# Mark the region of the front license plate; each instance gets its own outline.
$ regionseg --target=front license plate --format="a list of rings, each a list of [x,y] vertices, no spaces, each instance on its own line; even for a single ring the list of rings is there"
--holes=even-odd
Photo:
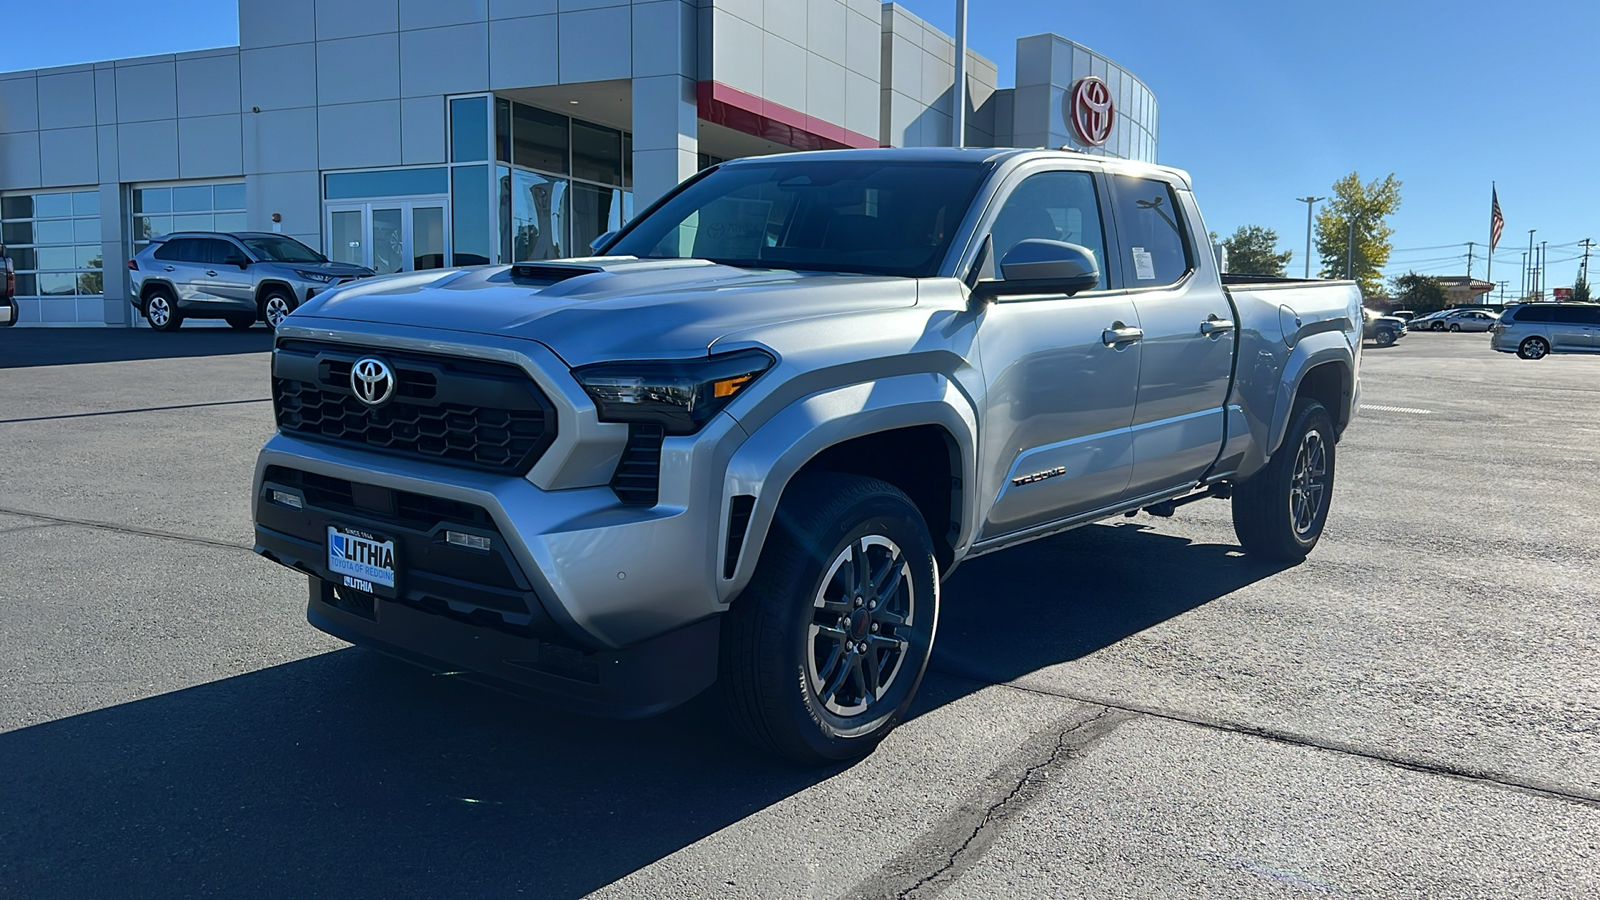
[[[394,594],[396,565],[394,540],[386,540],[365,531],[334,526],[328,526],[328,565],[331,572],[340,579],[343,586],[370,593],[390,596]]]

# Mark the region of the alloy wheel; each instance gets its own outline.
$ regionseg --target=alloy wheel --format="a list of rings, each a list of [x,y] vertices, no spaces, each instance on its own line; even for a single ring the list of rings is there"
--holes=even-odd
[[[1309,430],[1303,437],[1294,463],[1289,502],[1291,518],[1296,535],[1303,538],[1314,529],[1326,498],[1328,482],[1327,447],[1323,436],[1318,430]]]
[[[915,606],[914,585],[910,567],[900,547],[887,537],[867,534],[843,549],[830,565],[814,600],[814,614],[808,631],[807,666],[811,687],[829,712],[844,717],[858,716],[883,697],[901,674],[910,649],[909,638]]]
[[[273,295],[267,299],[264,305],[264,319],[275,330],[292,311],[285,299],[278,295]]]
[[[151,325],[157,328],[161,328],[167,325],[171,317],[171,308],[165,296],[160,294],[155,294],[147,301],[146,315]]]

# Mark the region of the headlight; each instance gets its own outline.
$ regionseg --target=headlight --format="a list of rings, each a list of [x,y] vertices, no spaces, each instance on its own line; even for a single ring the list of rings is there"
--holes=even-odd
[[[297,275],[306,280],[322,283],[326,283],[332,281],[334,276],[328,274],[301,270],[295,270]]]
[[[605,363],[574,368],[574,375],[597,405],[600,420],[610,422],[660,424],[668,435],[689,435],[697,431],[775,362],[767,352],[751,350],[696,360]]]

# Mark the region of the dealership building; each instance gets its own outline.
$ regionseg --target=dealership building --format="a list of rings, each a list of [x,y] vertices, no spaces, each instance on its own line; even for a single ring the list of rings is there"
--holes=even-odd
[[[860,0],[240,0],[240,46],[0,74],[0,235],[16,268],[21,324],[125,326],[143,323],[129,304],[125,260],[153,237],[181,230],[281,231],[337,259],[368,265],[381,272],[584,255],[589,243],[701,168],[723,159],[796,150],[952,144],[955,41],[895,4]],[[1103,56],[1052,33],[1018,38],[1013,87],[1002,89],[995,64],[968,53],[965,139],[968,146],[1076,147],[1092,154],[1155,161],[1158,106],[1142,81]]]

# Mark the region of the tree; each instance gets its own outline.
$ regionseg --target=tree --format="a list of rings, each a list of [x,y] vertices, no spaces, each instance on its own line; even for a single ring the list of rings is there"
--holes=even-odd
[[[1263,275],[1282,277],[1286,275],[1286,267],[1292,257],[1292,250],[1277,254],[1278,234],[1272,229],[1254,225],[1241,226],[1228,238],[1222,242],[1227,252],[1229,268],[1231,273]]]
[[[1411,309],[1419,315],[1444,309],[1448,298],[1445,289],[1438,279],[1412,271],[1392,279],[1392,290],[1396,301],[1401,308]]]
[[[1363,184],[1358,172],[1353,172],[1333,184],[1331,200],[1323,206],[1316,219],[1316,247],[1322,262],[1322,278],[1346,278],[1347,261],[1353,277],[1359,284],[1365,297],[1377,294],[1382,288],[1381,271],[1387,263],[1392,247],[1390,240],[1394,230],[1386,224],[1386,219],[1400,208],[1400,183],[1392,173],[1381,181],[1376,180]],[[1350,254],[1349,234],[1352,221],[1355,235],[1354,253]]]
[[[1575,302],[1591,302],[1591,292],[1585,275],[1580,274],[1574,283],[1572,291],[1572,300]]]

